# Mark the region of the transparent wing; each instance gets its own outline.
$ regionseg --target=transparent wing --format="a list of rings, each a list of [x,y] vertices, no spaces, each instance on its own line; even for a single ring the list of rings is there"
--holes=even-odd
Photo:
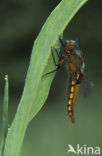
[[[85,77],[84,77],[81,87],[83,97],[85,98],[90,95],[91,92],[94,86],[94,82],[87,79],[89,78]]]

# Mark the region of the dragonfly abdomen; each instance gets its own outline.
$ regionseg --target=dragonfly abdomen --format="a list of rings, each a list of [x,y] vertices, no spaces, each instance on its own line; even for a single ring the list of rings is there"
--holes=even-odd
[[[73,109],[76,98],[78,91],[79,86],[76,82],[76,80],[71,80],[69,86],[69,90],[68,99],[68,103],[67,107],[68,111],[68,114],[70,118],[73,123],[75,122],[74,115],[74,110]]]

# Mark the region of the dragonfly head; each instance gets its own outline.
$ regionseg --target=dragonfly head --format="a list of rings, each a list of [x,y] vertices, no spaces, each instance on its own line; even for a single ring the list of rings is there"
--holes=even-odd
[[[75,49],[75,41],[73,40],[66,40],[64,43],[64,51],[68,52],[68,54],[70,50]]]

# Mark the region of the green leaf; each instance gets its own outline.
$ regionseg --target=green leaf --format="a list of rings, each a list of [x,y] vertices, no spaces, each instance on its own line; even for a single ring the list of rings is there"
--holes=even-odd
[[[53,64],[53,62],[51,54],[51,47],[55,46],[60,34],[62,34],[64,30],[72,18],[79,9],[87,0],[63,0],[55,9],[50,15],[49,17],[42,28],[42,29],[40,33],[35,41],[33,49],[29,67],[25,83],[23,94],[21,98],[17,112],[13,122],[8,132],[5,149],[5,156],[18,156],[20,152],[21,147],[25,133],[27,127],[29,122],[37,113],[41,108],[47,98],[51,83],[54,76],[54,74],[49,75],[45,77],[42,77],[43,74],[55,69],[55,67]]]
[[[3,127],[2,138],[2,143],[0,156],[4,156],[4,154],[5,140],[7,135],[8,129],[8,105],[9,97],[8,93],[9,95],[8,90],[8,77],[6,74],[5,79],[6,82],[5,83],[4,98],[3,111],[3,124],[2,122]]]

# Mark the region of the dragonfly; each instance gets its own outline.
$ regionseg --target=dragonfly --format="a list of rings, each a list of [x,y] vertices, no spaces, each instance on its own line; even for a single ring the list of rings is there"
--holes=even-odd
[[[85,65],[84,60],[82,53],[82,51],[80,51],[80,50],[76,48],[76,41],[74,40],[67,40],[63,41],[60,37],[59,39],[62,45],[63,49],[63,51],[59,54],[56,48],[54,48],[57,56],[58,58],[58,63],[56,63],[52,47],[51,50],[54,64],[58,67],[54,70],[45,74],[46,75],[47,75],[59,70],[60,68],[61,67],[62,67],[65,62],[68,64],[69,70],[69,80],[68,95],[67,106],[68,114],[73,124],[75,122],[74,113],[74,106],[78,92],[80,84],[82,83],[84,76],[84,69]]]

